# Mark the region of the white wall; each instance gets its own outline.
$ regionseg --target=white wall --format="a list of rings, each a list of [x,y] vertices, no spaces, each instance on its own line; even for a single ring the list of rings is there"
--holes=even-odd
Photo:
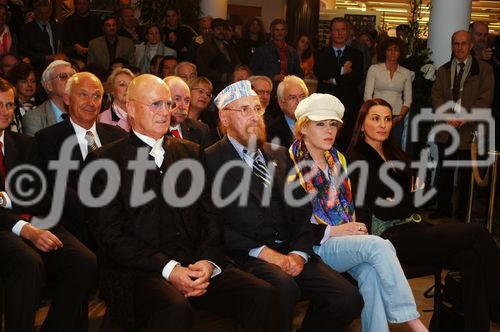
[[[228,5],[242,5],[247,6],[262,7],[262,19],[267,32],[269,29],[269,25],[274,18],[286,18],[286,0],[228,0]]]

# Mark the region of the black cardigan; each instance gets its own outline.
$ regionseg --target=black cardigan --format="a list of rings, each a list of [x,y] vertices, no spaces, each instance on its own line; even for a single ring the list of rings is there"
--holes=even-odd
[[[392,207],[381,207],[375,203],[378,197],[382,199],[389,197],[394,197],[394,190],[389,187],[389,183],[380,178],[379,173],[379,169],[386,161],[379,155],[377,151],[364,141],[360,141],[349,155],[348,160],[351,165],[357,161],[364,161],[368,163],[368,175],[367,179],[361,179],[359,168],[350,174],[351,184],[354,198],[361,185],[366,185],[366,190],[363,204],[357,204],[355,209],[358,222],[362,222],[366,224],[371,232],[371,224],[372,214],[382,220],[386,220],[403,219],[415,212],[413,193],[411,193],[411,172],[390,168],[388,172],[389,178],[396,182],[399,186],[403,188],[403,197],[399,204]]]

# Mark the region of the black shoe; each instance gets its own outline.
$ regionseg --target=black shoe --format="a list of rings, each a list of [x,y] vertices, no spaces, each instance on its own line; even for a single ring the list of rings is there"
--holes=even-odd
[[[429,219],[438,219],[447,218],[451,218],[452,216],[451,212],[449,212],[445,210],[441,209],[437,209],[436,211],[430,214],[429,215]]]

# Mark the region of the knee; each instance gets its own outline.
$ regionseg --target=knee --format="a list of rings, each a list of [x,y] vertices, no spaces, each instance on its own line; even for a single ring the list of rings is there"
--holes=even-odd
[[[382,238],[378,236],[372,236],[371,239],[372,252],[375,254],[385,253],[385,254],[389,253],[394,254],[396,254],[396,251],[394,247],[390,241]]]
[[[95,254],[89,250],[81,253],[78,258],[74,263],[74,267],[73,272],[74,276],[88,284],[94,283],[97,279],[98,271],[97,264],[97,260]]]
[[[278,295],[281,300],[281,302],[285,302],[292,306],[299,300],[301,296],[301,292],[300,288],[292,277],[287,276],[280,279],[279,282],[274,285],[275,290],[274,293],[278,293]]]
[[[364,301],[362,296],[358,290],[354,286],[345,289],[340,293],[334,299],[335,303],[334,305],[336,309],[342,312],[346,319],[353,320],[360,316],[362,310],[364,305]]]
[[[35,277],[42,278],[45,274],[45,269],[43,261],[40,255],[34,250],[23,250],[21,254],[17,256],[16,270],[20,272],[23,276],[30,275]]]

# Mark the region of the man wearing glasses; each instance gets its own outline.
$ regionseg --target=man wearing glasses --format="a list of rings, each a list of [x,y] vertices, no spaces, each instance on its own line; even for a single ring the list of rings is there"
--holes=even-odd
[[[171,121],[169,135],[194,142],[200,145],[204,149],[212,144],[212,140],[210,134],[210,130],[208,126],[200,121],[193,120],[187,116],[190,108],[191,98],[191,93],[189,87],[184,80],[176,76],[169,76],[164,79],[171,93],[172,100],[175,105],[171,115]]]
[[[291,331],[294,307],[297,301],[302,298],[311,300],[310,309],[306,315],[302,328],[306,331],[339,331],[348,326],[361,312],[363,301],[356,288],[325,264],[312,252],[313,237],[310,221],[312,208],[309,203],[296,207],[290,206],[284,194],[288,171],[292,167],[286,148],[265,143],[265,131],[262,106],[249,81],[238,81],[221,91],[214,101],[218,108],[221,125],[227,134],[224,138],[205,150],[209,176],[213,178],[212,191],[214,202],[223,201],[221,209],[224,219],[224,237],[229,256],[236,262],[238,267],[273,285],[279,295],[279,332]],[[295,198],[302,197],[306,194],[299,184],[293,192]],[[221,169],[228,169],[221,179],[218,173]],[[228,163],[240,163],[229,168]]]
[[[308,89],[304,81],[297,76],[289,75],[284,78],[282,82],[280,82],[277,88],[277,92],[278,104],[281,110],[280,114],[267,126],[267,135],[268,141],[283,146],[287,148],[291,146],[294,140],[295,113],[298,103],[309,95]]]
[[[182,198],[194,183],[193,174],[186,172],[176,178],[169,179],[170,167],[186,161],[199,165],[204,158],[200,146],[194,143],[165,136],[169,129],[173,105],[170,92],[165,82],[153,75],[145,74],[133,79],[129,85],[127,108],[132,127],[127,138],[91,153],[90,160],[110,160],[119,166],[120,185],[118,192],[108,205],[103,208],[95,209],[91,224],[102,256],[103,296],[114,324],[128,331],[192,331],[194,312],[193,307],[213,311],[238,320],[241,332],[276,331],[276,298],[271,286],[249,274],[232,267],[225,258],[222,245],[222,229],[220,217],[212,203],[207,189],[193,202],[187,206],[177,206],[167,198],[168,193]],[[150,200],[133,205],[131,197],[138,194],[134,184],[138,174],[142,174],[141,192],[151,194]],[[98,174],[93,184],[96,193],[102,193],[109,179]],[[167,186],[167,190],[162,190],[162,182],[171,183],[176,187]],[[132,159],[139,166],[133,169],[128,165]]]
[[[67,82],[63,96],[64,103],[68,106],[69,119],[40,130],[35,134],[41,153],[45,171],[51,189],[55,187],[56,174],[53,170],[49,171],[47,166],[50,161],[56,161],[60,159],[61,148],[67,139],[73,139],[75,144],[72,150],[71,159],[79,162],[77,169],[70,170],[66,187],[64,208],[61,222],[71,232],[86,245],[92,248],[92,244],[89,240],[89,236],[87,226],[88,220],[85,207],[78,196],[78,187],[79,175],[83,167],[83,163],[88,153],[103,145],[110,143],[126,135],[126,132],[119,127],[97,122],[97,118],[100,111],[103,93],[103,87],[99,79],[93,74],[86,72],[80,72],[70,77]],[[54,199],[62,199],[55,196]]]
[[[41,129],[62,121],[67,117],[63,99],[64,89],[67,81],[75,72],[70,63],[62,60],[55,60],[49,64],[43,73],[41,81],[49,99],[35,109],[28,111],[23,117],[22,121],[25,134],[32,136]]]

